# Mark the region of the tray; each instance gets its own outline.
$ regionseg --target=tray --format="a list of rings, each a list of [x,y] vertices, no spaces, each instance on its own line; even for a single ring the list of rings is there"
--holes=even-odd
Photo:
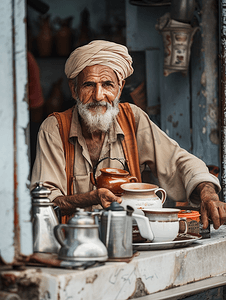
[[[162,250],[178,248],[185,247],[193,243],[202,238],[202,236],[198,234],[190,233],[188,234],[179,234],[175,240],[167,242],[152,243],[150,242],[137,243],[133,243],[133,246],[134,250],[158,250]]]

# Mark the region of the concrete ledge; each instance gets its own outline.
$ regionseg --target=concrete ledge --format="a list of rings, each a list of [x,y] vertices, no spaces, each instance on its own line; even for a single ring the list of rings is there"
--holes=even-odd
[[[2,272],[1,277],[13,275],[17,284],[26,284],[26,281],[32,283],[37,289],[37,298],[32,299],[46,299],[47,294],[49,299],[59,299],[111,300],[120,300],[129,299],[145,296],[154,293],[219,275],[226,273],[226,226],[223,226],[218,230],[211,229],[211,239],[200,240],[186,248],[152,251],[143,251],[129,263],[107,263],[102,266],[81,271],[56,268],[28,268],[24,271],[14,271]],[[20,295],[24,300],[23,295]]]
[[[226,285],[226,274],[225,274],[223,275],[222,275],[206,279],[192,283],[160,292],[139,298],[141,300],[175,300],[187,298],[189,296],[198,294],[208,290],[217,288]],[[198,298],[201,299],[205,299],[203,298]]]

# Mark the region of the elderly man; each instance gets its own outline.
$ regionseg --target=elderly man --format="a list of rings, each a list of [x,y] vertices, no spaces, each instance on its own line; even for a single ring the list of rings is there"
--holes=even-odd
[[[160,186],[164,188],[170,197],[176,201],[187,199],[196,205],[201,205],[201,211],[204,228],[208,226],[208,217],[212,219],[216,229],[226,221],[226,204],[220,201],[217,194],[220,190],[219,180],[209,173],[208,169],[202,161],[181,148],[152,122],[146,113],[136,106],[128,103],[119,104],[120,97],[126,78],[133,73],[132,60],[126,47],[112,42],[96,40],[73,51],[65,64],[65,70],[72,96],[76,101],[76,105],[71,109],[62,113],[56,113],[48,117],[41,126],[38,137],[37,154],[31,181],[31,190],[37,181],[43,181],[45,186],[52,191],[50,197],[53,202],[60,207],[63,215],[72,215],[78,206],[89,209],[98,204],[105,208],[113,201],[121,202],[121,199],[105,188],[96,189],[91,182],[90,177],[94,167],[101,158],[109,157],[102,162],[100,167],[121,167],[118,162],[109,158],[124,158],[131,174],[137,177],[141,182],[141,173],[147,164],[154,175],[158,178]]]

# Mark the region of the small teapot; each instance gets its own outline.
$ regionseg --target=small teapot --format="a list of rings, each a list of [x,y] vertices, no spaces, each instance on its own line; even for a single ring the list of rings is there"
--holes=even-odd
[[[183,234],[187,234],[187,222],[186,218],[178,218],[179,209],[169,208],[151,208],[149,209],[144,209],[143,211],[146,217],[139,215],[133,215],[135,218],[139,228],[140,233],[142,237],[147,239],[152,242],[156,243],[173,241],[177,237],[179,230],[179,222],[184,220],[185,224],[185,228]]]
[[[121,190],[121,185],[127,183],[133,182],[137,182],[138,181],[137,177],[133,176],[130,176],[129,172],[125,170],[125,166],[119,159],[115,158],[106,157],[102,159],[101,159],[94,168],[92,173],[91,176],[91,180],[92,184],[96,186],[98,188],[106,188],[108,189],[117,196],[121,196],[123,192],[122,188]],[[96,178],[95,177],[96,170],[98,165],[105,159],[117,160],[123,165],[124,169],[110,168],[104,168],[100,169],[101,173],[101,175]]]
[[[61,246],[58,254],[58,258],[62,260],[69,261],[106,261],[108,258],[108,254],[106,248],[99,238],[99,233],[98,231],[99,225],[95,224],[95,220],[94,219],[95,213],[87,212],[82,209],[77,209],[75,216],[70,219],[67,224],[63,224],[57,225],[54,229],[54,233],[57,240]],[[64,228],[66,237],[63,241],[61,234]]]

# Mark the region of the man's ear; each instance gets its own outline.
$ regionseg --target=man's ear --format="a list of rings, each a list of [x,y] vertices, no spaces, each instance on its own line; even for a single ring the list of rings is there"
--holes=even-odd
[[[120,98],[122,91],[125,85],[125,82],[127,81],[123,80],[122,79],[122,83],[120,89],[120,93],[119,98]]]
[[[73,98],[76,100],[77,96],[76,89],[76,87],[73,81],[71,80],[68,81],[68,82],[71,93]]]
[[[121,89],[122,91],[124,87],[126,81],[124,80],[122,80],[122,84]]]

